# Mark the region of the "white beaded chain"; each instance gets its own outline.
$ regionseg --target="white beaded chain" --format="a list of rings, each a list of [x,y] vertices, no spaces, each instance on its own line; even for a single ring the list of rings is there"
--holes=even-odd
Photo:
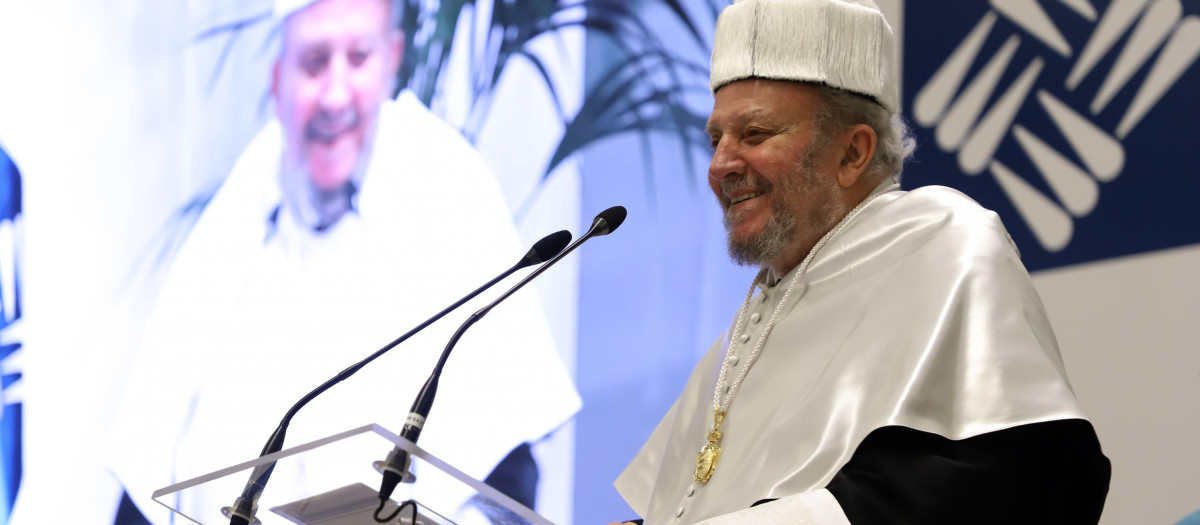
[[[729,365],[729,358],[734,342],[742,330],[744,318],[757,283],[764,277],[766,269],[761,270],[753,281],[740,310],[723,359],[713,395],[713,410],[722,413],[727,411],[739,387],[764,345],[765,341],[778,319],[780,313],[787,302],[800,278],[806,271],[808,266],[815,255],[828,241],[839,233],[863,207],[880,195],[899,188],[899,184],[894,183],[882,189],[878,189],[856,206],[832,229],[819,240],[804,258],[764,328],[745,364],[729,388],[723,402],[720,394],[726,379]]]

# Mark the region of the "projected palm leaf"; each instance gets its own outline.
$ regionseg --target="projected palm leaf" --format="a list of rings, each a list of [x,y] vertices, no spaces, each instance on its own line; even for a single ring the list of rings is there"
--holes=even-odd
[[[641,2],[610,0],[497,0],[493,2],[455,1],[430,2],[419,0],[407,0],[401,28],[406,36],[406,57],[398,75],[397,85],[412,89],[425,104],[430,104],[442,86],[444,69],[455,46],[465,41],[483,53],[474,56],[471,69],[470,104],[462,132],[473,139],[486,120],[500,76],[515,57],[525,60],[540,74],[566,129],[542,174],[544,181],[563,161],[601,139],[629,132],[642,134],[645,150],[649,133],[666,133],[678,139],[687,166],[684,174],[694,173],[691,150],[708,142],[704,132],[705,110],[688,103],[688,98],[707,91],[708,29],[720,9],[715,0],[703,0],[690,8],[678,0],[648,0]],[[594,77],[587,87],[583,105],[573,115],[564,111],[559,91],[541,58],[528,45],[538,38],[557,38],[567,28],[583,28],[591,35],[602,35],[620,57],[610,69]],[[642,17],[649,11],[669,13],[685,41],[663,42],[660,38],[661,16],[651,28]],[[489,13],[485,46],[455,33],[463,29],[481,27],[480,13]],[[644,157],[648,176],[653,176],[648,150]],[[708,23],[698,23],[694,11],[699,10]]]

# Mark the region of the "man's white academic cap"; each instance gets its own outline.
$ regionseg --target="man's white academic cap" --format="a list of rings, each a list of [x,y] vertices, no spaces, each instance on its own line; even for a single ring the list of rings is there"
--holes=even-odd
[[[893,32],[872,0],[738,0],[723,10],[718,19],[711,61],[710,87],[714,93],[724,84],[748,78],[758,78],[818,83],[868,96],[892,113],[899,111],[898,74]]]

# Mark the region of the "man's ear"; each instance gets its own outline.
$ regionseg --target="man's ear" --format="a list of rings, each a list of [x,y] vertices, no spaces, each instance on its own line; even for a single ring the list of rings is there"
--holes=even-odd
[[[280,85],[281,66],[282,58],[276,58],[271,69],[270,95],[276,106],[278,112]]]
[[[876,149],[877,139],[874,129],[870,126],[865,124],[857,124],[846,131],[844,135],[845,139],[841,160],[838,171],[838,185],[844,188],[848,188],[854,185],[867,170],[871,163]]]
[[[395,77],[402,61],[405,49],[404,42],[404,33],[398,30],[390,33],[390,36],[388,44],[390,48],[391,62],[388,66],[392,77]]]

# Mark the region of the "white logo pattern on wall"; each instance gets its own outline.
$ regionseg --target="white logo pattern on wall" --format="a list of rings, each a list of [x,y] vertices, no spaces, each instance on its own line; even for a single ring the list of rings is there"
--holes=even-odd
[[[919,126],[933,128],[936,145],[947,153],[956,153],[960,170],[969,176],[990,172],[1046,252],[1061,252],[1072,240],[1075,220],[1089,215],[1097,205],[1102,185],[1119,177],[1126,161],[1122,142],[1196,61],[1200,51],[1200,16],[1184,16],[1181,0],[1113,0],[1100,18],[1089,0],[1058,0],[1095,26],[1084,48],[1076,55],[1052,18],[1036,0],[990,0],[991,8],[915,95],[912,115]],[[1022,37],[1013,33],[991,57],[979,56],[985,41],[1002,15],[1053,51],[1073,61],[1064,88],[1074,92],[1091,73],[1106,75],[1085,114],[1070,107],[1045,89],[1033,90],[1045,63],[1039,56],[1019,65],[1021,72],[1009,85],[999,86],[1003,75],[1011,66]],[[1057,150],[1016,120],[1019,110],[1032,95],[1072,149],[1067,153]],[[996,157],[996,150],[1010,132],[1054,195],[1046,195]],[[1114,130],[1103,129],[1090,120],[1108,108],[1116,94],[1126,86],[1135,73],[1153,59],[1152,65],[1129,105],[1112,110],[1124,112]],[[1130,33],[1111,68],[1104,73],[1095,69],[1099,62],[1126,33]],[[969,80],[968,72],[982,59],[987,63]],[[990,108],[985,105],[999,89],[1003,91]]]
[[[0,376],[19,376],[22,372],[22,348],[20,344],[24,339],[21,333],[22,321],[17,315],[17,258],[16,247],[21,245],[21,215],[17,214],[15,218],[0,220],[0,303],[4,318],[0,320],[0,347],[17,346],[0,360]],[[8,405],[23,403],[23,379],[18,378],[0,389],[0,417],[2,417]]]

